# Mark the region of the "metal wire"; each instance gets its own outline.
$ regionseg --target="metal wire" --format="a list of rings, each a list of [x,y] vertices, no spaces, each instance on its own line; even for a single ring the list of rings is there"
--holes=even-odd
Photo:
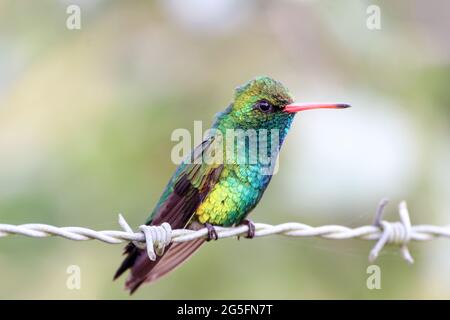
[[[450,226],[418,225],[411,225],[406,202],[400,202],[399,207],[400,221],[392,222],[382,220],[383,210],[387,202],[383,200],[379,206],[374,224],[352,228],[336,225],[327,225],[315,227],[305,224],[292,222],[275,225],[259,223],[254,224],[256,229],[255,238],[276,235],[306,238],[311,237],[317,237],[334,240],[339,240],[357,238],[357,239],[377,241],[369,256],[369,260],[374,261],[386,244],[392,244],[400,246],[402,256],[408,263],[413,263],[413,259],[410,254],[407,246],[410,241],[428,241],[439,237],[450,238]],[[81,227],[59,227],[43,224],[26,224],[20,225],[0,224],[0,238],[15,235],[19,235],[36,238],[56,236],[75,241],[98,240],[110,244],[118,244],[131,241],[141,248],[146,248],[149,258],[154,261],[158,255],[162,255],[166,246],[171,242],[178,243],[206,237],[209,231],[205,228],[199,230],[181,229],[172,230],[168,223],[164,223],[160,226],[149,226],[143,225],[139,227],[139,231],[134,232],[123,217],[119,214],[119,223],[124,231],[109,230],[99,231]],[[218,226],[214,227],[219,239],[246,235],[248,231],[248,225],[241,225],[227,228]]]

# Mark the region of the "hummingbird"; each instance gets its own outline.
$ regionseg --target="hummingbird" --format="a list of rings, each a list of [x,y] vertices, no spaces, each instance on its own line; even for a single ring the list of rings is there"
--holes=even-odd
[[[276,157],[293,121],[296,113],[307,110],[324,108],[333,109],[348,108],[349,104],[337,103],[295,103],[291,93],[282,83],[266,76],[259,76],[236,88],[233,100],[225,110],[217,114],[210,133],[177,168],[170,179],[154,209],[144,224],[149,225],[160,225],[166,221],[174,229],[186,228],[196,230],[206,227],[208,231],[208,237],[182,243],[172,243],[165,248],[165,252],[154,261],[149,259],[145,250],[137,247],[131,242],[126,246],[124,252],[125,258],[114,276],[114,280],[130,268],[130,273],[125,285],[132,295],[143,283],[152,283],[174,269],[189,258],[206,241],[218,239],[214,226],[235,226],[244,224],[248,226],[247,238],[253,238],[255,234],[255,225],[247,217],[259,202],[272,178],[274,166],[265,167],[260,161],[244,161],[228,156],[239,148],[246,152],[251,146],[247,139],[244,143],[237,144],[231,148],[223,146],[223,139],[234,130],[257,132],[277,131],[275,147],[264,142],[271,155]],[[218,150],[223,150],[222,161],[205,161],[202,157],[206,154],[213,154]],[[264,144],[257,140],[257,148]],[[218,141],[222,142],[222,147],[217,147]],[[223,160],[226,155],[227,161]]]

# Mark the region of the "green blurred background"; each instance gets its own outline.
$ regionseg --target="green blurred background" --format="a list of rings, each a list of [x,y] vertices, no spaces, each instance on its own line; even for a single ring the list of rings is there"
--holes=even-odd
[[[252,217],[255,221],[275,224],[294,220],[312,225],[333,224],[357,226],[371,223],[378,200],[386,195],[392,200],[387,219],[397,219],[396,204],[406,198],[414,224],[450,225],[450,147],[450,41],[450,3],[446,1],[241,1],[237,0],[101,1],[65,1],[0,1],[0,223],[18,224],[36,222],[67,226],[84,226],[96,229],[117,229],[117,213],[122,212],[132,226],[139,226],[148,215],[175,167],[170,159],[172,130],[179,128],[193,129],[193,120],[204,121],[205,130],[214,115],[231,101],[234,87],[257,75],[269,75],[285,83],[299,100],[336,100],[351,103],[353,108],[342,112],[316,111],[298,116],[283,148],[278,172]],[[136,299],[199,298],[284,298],[293,299],[330,298],[450,298],[450,251],[447,239],[409,245],[416,263],[408,267],[395,247],[386,249],[377,262],[382,272],[382,289],[367,290],[367,257],[373,243],[355,240],[337,241],[272,237],[249,241],[230,239],[207,244],[186,264],[152,286],[144,286],[132,297]],[[97,242],[76,242],[60,239],[33,239],[16,236],[0,239],[0,298],[68,299],[130,298],[123,288],[124,278],[112,283],[112,276],[121,260],[122,245],[108,245]],[[66,29],[66,7],[77,3],[81,9],[81,30]],[[372,3],[381,7],[381,30],[368,30],[366,8]],[[66,268],[72,264],[81,267],[81,290],[68,290]]]

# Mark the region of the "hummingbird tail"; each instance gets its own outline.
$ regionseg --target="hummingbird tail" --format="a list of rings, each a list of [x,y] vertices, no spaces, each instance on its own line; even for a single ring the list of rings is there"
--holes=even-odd
[[[120,266],[117,270],[114,276],[113,280],[115,280],[121,276],[125,271],[133,266],[136,260],[139,255],[139,250],[131,241],[124,249],[123,255],[127,255]]]
[[[132,270],[125,284],[126,289],[130,291],[130,294],[134,293],[144,282],[150,283],[155,281],[180,265],[185,261],[204,243],[205,239],[198,239],[188,242],[171,244],[167,247],[165,253],[155,261],[151,261],[148,257],[146,250],[140,249],[136,247],[131,243],[125,248],[125,253],[127,256],[115,274],[114,279],[118,278],[122,274],[128,269]]]

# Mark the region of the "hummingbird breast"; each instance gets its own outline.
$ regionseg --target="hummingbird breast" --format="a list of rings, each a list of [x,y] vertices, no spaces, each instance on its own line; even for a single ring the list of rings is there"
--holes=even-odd
[[[240,223],[257,204],[261,198],[272,176],[267,174],[258,164],[250,165],[226,164],[223,169],[220,178],[211,191],[196,210],[195,216],[200,223],[209,223],[217,225],[228,226]]]

